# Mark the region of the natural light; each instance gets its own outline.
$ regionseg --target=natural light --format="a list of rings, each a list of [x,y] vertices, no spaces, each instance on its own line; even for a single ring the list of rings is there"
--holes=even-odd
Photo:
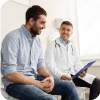
[[[80,54],[81,58],[83,56],[94,56],[100,59],[100,0],[77,0],[77,12],[78,22],[79,38]]]

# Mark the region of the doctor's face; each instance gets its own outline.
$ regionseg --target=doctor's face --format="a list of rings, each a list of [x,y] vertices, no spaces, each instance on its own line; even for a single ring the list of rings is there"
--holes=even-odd
[[[68,40],[72,34],[73,33],[72,26],[70,25],[63,24],[60,29],[59,31],[60,35],[60,39],[61,37],[64,41],[68,41]]]

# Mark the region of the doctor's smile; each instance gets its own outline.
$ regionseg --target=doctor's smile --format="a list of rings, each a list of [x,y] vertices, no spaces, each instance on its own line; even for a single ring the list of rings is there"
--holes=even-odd
[[[60,39],[61,37],[65,42],[66,43],[67,43],[70,36],[72,35],[73,31],[71,30],[73,30],[71,26],[70,25],[62,24],[59,31],[60,35]]]
[[[69,36],[68,34],[64,33],[62,34],[64,37]]]

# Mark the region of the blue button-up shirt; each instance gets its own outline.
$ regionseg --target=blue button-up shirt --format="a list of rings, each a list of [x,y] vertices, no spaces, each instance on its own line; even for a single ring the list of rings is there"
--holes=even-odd
[[[24,26],[23,24],[19,29],[13,31],[6,35],[4,39],[2,44],[1,55],[1,72],[3,76],[2,81],[4,85],[5,89],[6,89],[6,88],[9,84],[13,83],[13,82],[5,78],[6,75],[14,73],[16,71],[17,71],[28,77],[33,78],[31,79],[35,79],[35,75],[37,74],[37,70],[42,67],[44,66],[43,53],[43,52],[40,39],[37,36],[32,38],[30,33],[28,31]]]
[[[68,51],[68,44],[70,43],[69,39],[67,45],[64,40],[59,37],[60,42],[63,44],[67,51]]]

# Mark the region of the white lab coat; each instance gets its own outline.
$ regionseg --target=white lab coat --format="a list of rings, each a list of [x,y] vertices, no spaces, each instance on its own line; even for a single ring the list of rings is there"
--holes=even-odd
[[[79,58],[76,50],[75,46],[73,46],[71,42],[68,44],[68,52],[62,43],[60,41],[58,37],[56,40],[56,42],[56,43],[55,42],[55,40],[48,44],[45,55],[45,61],[46,67],[50,74],[54,76],[55,78],[59,78],[60,79],[62,75],[65,75],[70,76],[70,74],[71,74],[75,75],[78,71],[84,67]],[[89,83],[90,84],[92,84],[93,80],[94,80],[95,76],[88,74],[83,78],[79,77],[80,78],[85,81]],[[57,44],[55,48],[55,45],[57,42],[58,45],[59,43],[60,47],[59,47]]]

